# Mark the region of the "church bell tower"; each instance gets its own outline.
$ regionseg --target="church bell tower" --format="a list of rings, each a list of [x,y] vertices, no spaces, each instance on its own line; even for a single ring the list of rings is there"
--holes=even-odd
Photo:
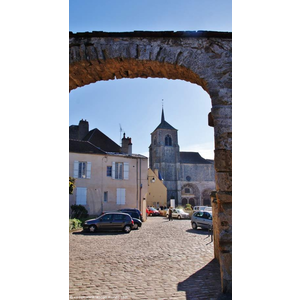
[[[149,147],[149,165],[152,170],[158,169],[159,173],[163,179],[163,183],[167,188],[167,200],[169,204],[170,199],[174,199],[177,206],[179,200],[181,191],[179,185],[180,163],[180,155],[179,150],[177,129],[173,127],[167,122],[165,120],[164,114],[164,110],[162,107],[161,122],[157,127],[151,134],[151,143]]]

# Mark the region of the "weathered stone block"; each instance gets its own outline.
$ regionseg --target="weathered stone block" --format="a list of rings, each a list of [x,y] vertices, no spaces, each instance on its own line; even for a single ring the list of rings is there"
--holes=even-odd
[[[225,133],[232,133],[232,120],[230,118],[226,119],[225,118],[223,119],[214,119],[214,133],[215,137],[219,135],[221,135]]]
[[[215,150],[215,168],[217,172],[231,172],[232,170],[232,151],[228,150]]]
[[[232,106],[230,105],[217,105],[212,107],[211,112],[214,119],[221,119],[228,118],[232,118]]]
[[[218,203],[222,204],[225,203],[232,203],[232,192],[217,192],[217,195],[216,195]]]
[[[232,150],[232,132],[226,132],[222,134],[215,135],[215,149],[219,149]]]
[[[216,175],[216,188],[217,192],[222,191],[232,191],[232,173],[228,172],[217,172]]]

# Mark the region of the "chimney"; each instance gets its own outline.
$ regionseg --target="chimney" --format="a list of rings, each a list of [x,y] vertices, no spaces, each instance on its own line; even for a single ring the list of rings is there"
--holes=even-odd
[[[86,136],[89,131],[89,125],[88,121],[81,119],[83,120],[80,120],[79,124],[78,135],[78,139],[81,140]]]
[[[122,142],[122,146],[121,151],[122,153],[132,155],[132,147],[131,138],[127,137],[126,139],[125,136],[125,132],[123,135]]]
[[[131,138],[129,139],[128,150],[128,154],[131,155],[132,155],[132,147]]]

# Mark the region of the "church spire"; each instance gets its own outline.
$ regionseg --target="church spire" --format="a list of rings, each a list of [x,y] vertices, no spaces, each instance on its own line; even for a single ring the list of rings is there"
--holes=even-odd
[[[161,119],[161,123],[165,121],[164,115],[163,102],[163,98],[162,100],[162,112]]]

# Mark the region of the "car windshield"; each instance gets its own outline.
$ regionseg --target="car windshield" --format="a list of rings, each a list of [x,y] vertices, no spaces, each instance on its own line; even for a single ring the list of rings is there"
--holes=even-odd
[[[177,211],[181,213],[186,213],[181,209],[177,209]]]

